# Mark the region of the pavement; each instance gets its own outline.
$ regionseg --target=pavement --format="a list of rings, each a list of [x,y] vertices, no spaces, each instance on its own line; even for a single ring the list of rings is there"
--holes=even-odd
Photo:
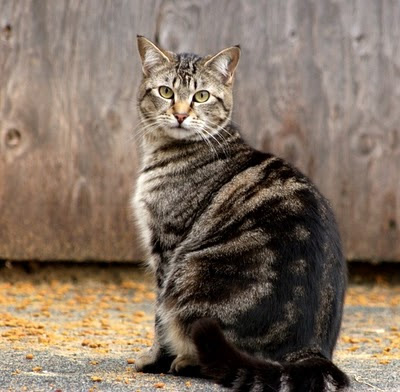
[[[153,305],[155,297],[152,280],[138,266],[117,264],[35,263],[13,263],[8,261],[0,264],[0,391],[65,392],[98,392],[103,391],[124,392],[171,391],[225,391],[210,381],[166,375],[150,375],[133,372],[135,359],[141,351],[151,345],[153,334]],[[350,268],[351,278],[345,308],[343,324],[334,360],[350,377],[352,384],[351,391],[400,391],[400,265],[373,266],[352,264]]]

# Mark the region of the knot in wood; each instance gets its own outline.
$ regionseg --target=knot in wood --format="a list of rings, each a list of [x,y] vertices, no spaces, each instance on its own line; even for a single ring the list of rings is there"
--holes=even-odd
[[[20,144],[21,140],[21,132],[18,130],[14,128],[11,128],[6,131],[5,142],[8,147],[13,148],[17,147]]]

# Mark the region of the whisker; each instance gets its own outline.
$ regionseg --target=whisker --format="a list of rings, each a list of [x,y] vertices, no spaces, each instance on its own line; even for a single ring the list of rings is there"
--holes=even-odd
[[[213,131],[215,131],[215,127],[217,127],[217,131],[224,130],[224,129],[220,127],[220,130],[217,125],[213,126],[210,126],[210,125],[206,123],[205,126],[208,130]],[[213,134],[215,137],[219,137],[223,142],[226,142],[228,139],[220,132],[218,132]]]
[[[218,144],[225,156],[228,156],[228,153],[224,145],[226,141],[227,140],[222,137],[222,135],[221,135],[216,134],[222,138],[222,142],[219,140],[218,140],[216,136],[215,136],[210,132],[207,129],[212,130],[212,128],[208,127],[207,124],[204,124],[202,130],[214,140]]]
[[[218,130],[221,130],[225,132],[229,135],[231,135],[231,133],[224,127],[223,127],[220,125],[216,123],[209,120],[206,120],[207,125],[208,124],[212,124],[210,125],[217,127]]]
[[[140,138],[148,134],[152,131],[158,126],[163,126],[163,120],[169,120],[170,116],[163,114],[151,115],[146,115],[134,128],[132,132],[132,137],[130,138],[132,142],[136,142]]]
[[[205,130],[204,129],[204,123],[201,121],[196,120],[192,120],[192,123],[194,131],[199,135],[203,141],[207,143],[207,144],[212,150],[214,154],[218,155],[214,145],[211,142],[207,136],[205,135],[209,133]]]
[[[214,136],[219,138],[222,142],[224,148],[223,149],[224,154],[228,157],[230,152],[230,144],[227,137],[226,138],[222,132],[217,132],[219,133],[214,133]],[[209,124],[205,123],[205,127],[209,130],[214,132],[216,127],[218,131],[225,131],[229,137],[232,134],[229,132],[223,127],[217,124],[213,123],[215,125],[211,126]]]
[[[218,154],[214,146],[209,139],[209,138],[206,137],[203,132],[205,130],[201,128],[195,128],[196,132],[200,135],[202,139],[209,147],[212,152],[215,156],[218,156]]]
[[[149,124],[153,124],[157,123],[157,120],[155,119],[150,119],[152,120],[147,119],[145,120],[143,120],[139,123],[133,128],[132,133],[133,133],[138,129],[139,129],[144,126],[145,127]]]
[[[132,134],[131,141],[131,142],[135,142],[140,138],[154,130],[157,126],[158,125],[157,122],[153,122],[145,125],[140,128],[139,129],[137,133]]]

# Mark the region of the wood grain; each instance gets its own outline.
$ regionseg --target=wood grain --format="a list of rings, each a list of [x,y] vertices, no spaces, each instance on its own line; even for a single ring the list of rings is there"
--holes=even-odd
[[[0,165],[1,199],[0,257],[18,259],[77,259],[128,260],[140,258],[140,253],[136,246],[128,206],[129,193],[133,185],[137,159],[135,146],[131,136],[136,123],[135,96],[140,66],[136,58],[136,30],[151,35],[155,29],[153,10],[158,4],[152,1],[138,2],[56,1],[30,1],[16,2],[4,0],[0,2],[0,30],[8,26],[7,37],[3,34],[0,44],[0,97],[1,151]],[[16,130],[20,136],[18,141],[11,131]]]
[[[128,209],[128,200],[134,181],[138,160],[132,135],[136,124],[135,96],[140,74],[135,37],[139,33],[156,40],[167,49],[208,54],[234,44],[241,44],[242,56],[237,75],[234,120],[241,125],[245,138],[256,147],[285,157],[309,175],[331,201],[337,214],[348,259],[400,261],[400,0],[332,0],[264,1],[250,2],[245,0],[125,1],[19,1],[0,0],[0,258],[27,259],[57,259],[138,260],[141,256]]]

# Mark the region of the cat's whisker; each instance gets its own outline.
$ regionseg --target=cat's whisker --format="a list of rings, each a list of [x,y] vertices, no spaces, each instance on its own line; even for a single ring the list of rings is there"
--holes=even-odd
[[[219,137],[224,143],[228,140],[227,139],[221,132],[218,131],[223,131],[225,130],[217,125],[210,126],[210,125],[206,123],[206,125],[207,129],[214,132],[216,127],[218,132],[212,134],[216,137]],[[227,130],[226,132],[228,132]]]
[[[155,121],[150,122],[146,121],[136,125],[132,130],[131,132],[131,136],[134,137],[136,136],[138,132],[139,132],[150,125],[152,125],[156,123]]]
[[[207,144],[214,155],[217,156],[218,154],[215,148],[209,139],[204,135],[203,131],[204,130],[200,128],[196,128],[196,133],[198,133],[204,142]]]
[[[218,152],[215,146],[212,142],[208,136],[207,130],[206,132],[204,128],[201,128],[201,130],[203,137],[205,141],[208,145],[212,151],[215,157],[219,156],[218,155]]]
[[[203,129],[204,123],[200,121],[196,120],[192,120],[192,128],[210,148],[213,152],[215,154],[217,154],[217,152],[215,148],[209,139],[206,135]]]
[[[216,123],[211,121],[212,120],[207,119],[206,123],[216,127],[217,127],[219,131],[220,130],[225,132],[229,135],[231,135],[231,132],[230,132],[224,127]]]
[[[202,131],[211,138],[213,139],[222,147],[221,143],[220,142],[215,136],[212,132],[213,130],[212,128],[208,127],[206,123],[201,121],[201,122],[199,121],[195,123],[200,127]]]
[[[158,127],[156,122],[153,123],[150,123],[146,125],[141,127],[138,132],[134,133],[131,138],[131,142],[136,142],[141,138],[147,134],[148,134]]]
[[[215,141],[221,149],[222,153],[227,157],[229,156],[227,148],[224,144],[225,144],[223,140],[223,142],[219,141],[217,137],[215,137],[219,135],[218,134],[215,136],[210,133],[206,128],[207,127],[203,127],[203,131],[208,135],[211,136],[207,139],[209,139],[211,143],[211,139]]]
[[[156,128],[163,121],[159,121],[165,118],[167,116],[161,115],[148,115],[144,118],[133,128],[130,140],[135,142],[146,133],[149,133],[153,129],[148,129],[154,126]],[[145,132],[147,129],[149,132]]]
[[[135,126],[135,127],[132,131],[132,135],[135,136],[136,136],[136,131],[140,131],[148,127],[149,126],[154,125],[158,122],[154,120],[149,121],[147,120],[145,121],[143,121]]]
[[[215,130],[213,128],[208,126],[205,124],[203,127],[203,129],[210,137],[211,138],[223,149],[223,145],[220,140],[217,139],[217,137],[222,137],[218,133],[214,134],[211,132]],[[222,142],[224,142],[226,140],[222,138]]]
[[[200,120],[198,123],[200,127],[206,131],[208,135],[212,138],[218,143],[220,143],[216,138],[217,135],[215,134],[213,134],[214,129],[206,124],[208,123]]]
[[[220,131],[224,131],[224,129],[220,127],[216,124],[212,126],[211,126],[207,123],[203,125],[212,133],[214,137],[220,139],[223,145],[227,147],[229,150],[229,142],[227,142],[228,138]],[[229,135],[231,134],[227,131],[225,132]],[[216,128],[218,132],[214,133]]]
[[[142,125],[147,122],[156,120],[159,117],[155,115],[152,115],[141,119],[135,126],[133,129],[133,131]]]
[[[229,148],[229,144],[227,143],[227,139],[220,133],[213,134],[207,130],[212,131],[215,129],[205,123],[203,126],[204,130],[220,145],[222,150],[226,157],[227,155],[228,157]],[[218,136],[221,140],[222,138],[222,142],[217,139]]]

